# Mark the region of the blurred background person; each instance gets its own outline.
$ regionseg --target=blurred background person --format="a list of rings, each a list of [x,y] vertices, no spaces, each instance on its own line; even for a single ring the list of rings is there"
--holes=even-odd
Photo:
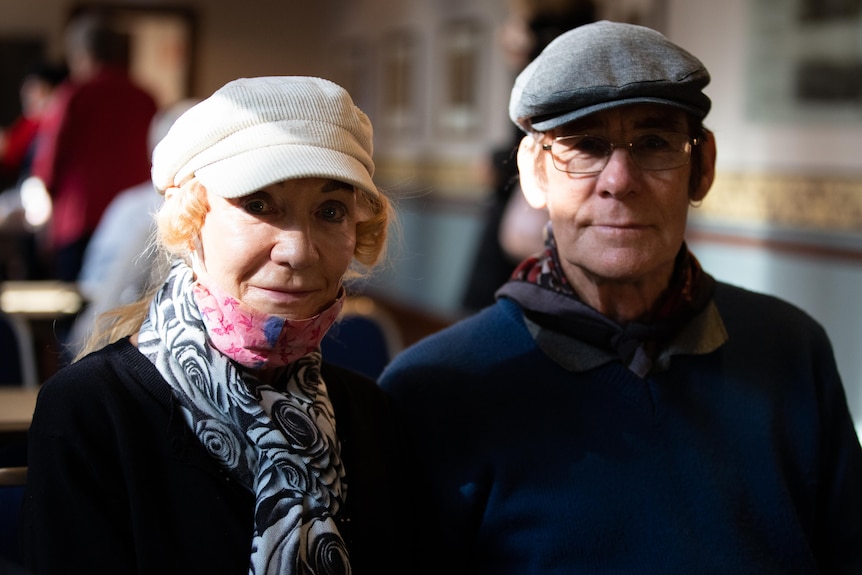
[[[126,58],[123,38],[97,14],[84,12],[71,19],[65,31],[65,54],[70,78],[59,87],[39,127],[32,172],[42,183],[52,198],[52,213],[47,232],[47,254],[55,279],[75,281],[80,270],[86,246],[106,207],[119,192],[148,179],[150,164],[147,146],[147,133],[157,106],[153,97],[131,81],[124,66]]]
[[[37,241],[40,222],[32,222],[27,219],[26,202],[22,194],[22,184],[30,174],[37,133],[41,120],[57,87],[66,79],[67,71],[65,66],[48,62],[43,62],[34,66],[23,78],[20,87],[21,114],[6,128],[0,130],[0,199],[0,234],[15,248],[4,251],[5,256],[0,264],[0,279],[12,280],[42,279],[47,272],[37,249]]]
[[[146,290],[162,279],[167,270],[162,259],[156,258],[156,251],[149,247],[156,229],[153,216],[162,204],[163,197],[155,192],[152,180],[148,177],[145,181],[122,192],[113,199],[105,211],[86,248],[77,286],[85,302],[85,308],[76,316],[69,342],[68,357],[74,357],[82,349],[93,327],[94,319],[108,310],[130,303],[142,297]],[[185,99],[155,115],[150,131],[149,142],[151,151],[166,134],[175,120],[198,101],[194,99]]]
[[[467,312],[475,311],[493,303],[496,290],[508,280],[518,263],[524,258],[543,248],[543,229],[548,220],[547,211],[533,208],[527,204],[519,190],[515,152],[523,134],[516,128],[512,128],[511,139],[507,145],[492,152],[484,169],[488,185],[492,192],[462,301],[462,308]],[[498,45],[514,76],[539,54],[551,40],[568,30],[596,20],[596,8],[592,0],[511,0],[508,17],[497,33]]]
[[[21,179],[29,174],[29,168],[32,158],[33,146],[41,118],[57,86],[67,77],[66,67],[49,63],[40,63],[27,73],[23,79],[20,88],[21,113],[12,124],[0,130],[0,173],[3,189],[17,186]]]

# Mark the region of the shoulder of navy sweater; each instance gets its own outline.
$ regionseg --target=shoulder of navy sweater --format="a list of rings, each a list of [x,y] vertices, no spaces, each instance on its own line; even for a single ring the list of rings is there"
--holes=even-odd
[[[731,339],[741,332],[761,335],[767,330],[786,341],[796,339],[802,342],[808,342],[814,340],[829,340],[822,325],[805,311],[790,302],[774,296],[756,292],[722,282],[717,282],[714,300]]]
[[[380,383],[385,388],[395,380],[410,379],[404,374],[427,373],[431,370],[436,370],[438,374],[447,369],[482,371],[484,365],[493,364],[501,358],[520,354],[535,349],[534,341],[526,327],[520,307],[511,300],[501,299],[496,303],[450,326],[423,339],[404,350],[391,362],[381,376]]]

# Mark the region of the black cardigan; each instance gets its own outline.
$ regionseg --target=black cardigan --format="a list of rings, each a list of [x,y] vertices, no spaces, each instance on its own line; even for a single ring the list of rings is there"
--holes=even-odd
[[[253,494],[230,478],[207,453],[187,427],[169,387],[154,366],[127,340],[121,340],[56,373],[41,389],[29,437],[29,473],[22,520],[22,549],[26,564],[36,573],[248,573],[252,533]],[[412,474],[405,460],[404,440],[387,399],[371,380],[326,363],[321,369],[332,401],[348,482],[348,492],[341,526],[355,573],[413,572],[415,535],[410,526],[419,513],[409,503]]]

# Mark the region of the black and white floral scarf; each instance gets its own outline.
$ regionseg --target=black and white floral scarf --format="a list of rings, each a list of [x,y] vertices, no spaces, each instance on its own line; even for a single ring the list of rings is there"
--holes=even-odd
[[[194,272],[187,265],[177,262],[150,306],[149,314],[140,331],[138,346],[171,386],[182,407],[186,421],[209,453],[238,481],[255,494],[254,527],[249,574],[326,574],[351,572],[346,548],[335,519],[346,498],[346,480],[335,429],[334,413],[320,371],[319,349],[283,368],[276,385],[263,384],[249,372],[210,346],[202,318],[193,295]]]

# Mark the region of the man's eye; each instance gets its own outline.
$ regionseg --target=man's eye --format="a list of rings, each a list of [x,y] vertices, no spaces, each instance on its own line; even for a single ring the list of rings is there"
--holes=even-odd
[[[670,149],[670,144],[666,138],[659,134],[651,134],[640,137],[636,143],[635,147],[646,150],[655,151],[660,151]]]
[[[575,141],[573,146],[579,153],[588,155],[603,156],[607,154],[609,146],[608,142],[602,138],[590,136],[584,136]]]

